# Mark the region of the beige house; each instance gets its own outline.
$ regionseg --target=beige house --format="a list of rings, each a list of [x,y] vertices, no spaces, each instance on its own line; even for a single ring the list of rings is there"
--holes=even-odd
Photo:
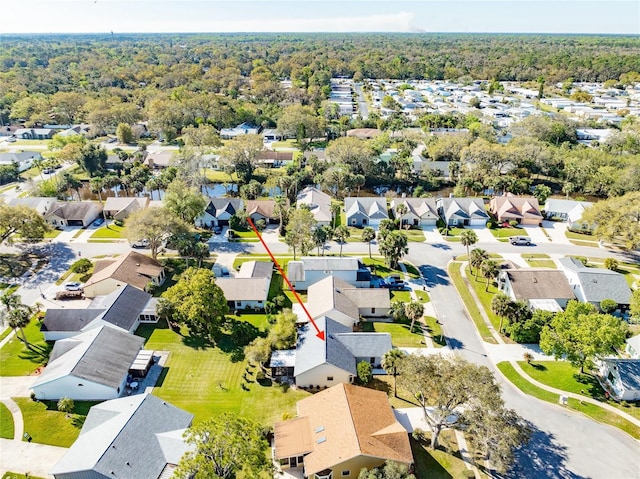
[[[89,201],[81,201],[77,202],[59,202],[48,211],[45,215],[45,220],[54,227],[59,226],[77,226],[86,227],[90,225],[93,221],[97,219],[102,212],[103,208],[101,203]]]
[[[529,225],[540,225],[543,220],[538,201],[535,197],[517,197],[508,195],[492,198],[490,202],[490,212],[495,215],[499,222],[505,222],[516,221],[520,224]]]
[[[124,220],[132,213],[141,209],[145,209],[149,206],[150,200],[148,197],[110,197],[106,199],[104,206],[104,213],[106,217],[116,220]]]
[[[162,284],[165,279],[164,268],[162,264],[148,256],[132,251],[126,255],[115,259],[100,260],[96,262],[93,274],[84,287],[84,295],[91,298],[108,294],[127,283],[140,290],[145,290],[150,282],[156,285]]]
[[[297,402],[297,418],[275,424],[273,447],[275,458],[282,468],[303,468],[304,477],[319,479],[357,478],[361,469],[382,466],[387,459],[410,465],[414,462],[407,432],[397,420],[388,401],[386,393],[348,384],[340,384]]]

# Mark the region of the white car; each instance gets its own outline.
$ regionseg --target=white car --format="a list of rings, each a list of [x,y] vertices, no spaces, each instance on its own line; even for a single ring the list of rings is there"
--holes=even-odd
[[[147,239],[141,239],[131,244],[132,247],[135,248],[148,248],[150,244],[150,241]]]
[[[65,284],[65,289],[68,291],[81,291],[82,289],[82,287],[80,283],[78,282],[69,282]]]
[[[509,238],[510,243],[513,245],[524,245],[528,246],[530,245],[532,241],[530,237],[526,236],[514,236]]]

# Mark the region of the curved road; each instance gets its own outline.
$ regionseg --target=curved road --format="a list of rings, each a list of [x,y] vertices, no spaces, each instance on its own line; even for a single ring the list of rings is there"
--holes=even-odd
[[[419,267],[430,290],[431,300],[438,314],[452,350],[458,355],[472,362],[486,366],[493,371],[502,387],[505,404],[531,423],[534,433],[530,444],[519,453],[516,467],[509,475],[515,478],[560,478],[631,479],[640,478],[640,448],[639,443],[616,428],[601,424],[575,413],[569,412],[563,408],[531,397],[524,394],[504,379],[489,358],[473,323],[467,316],[454,285],[448,280],[447,265],[452,256],[466,253],[465,249],[457,243],[445,244],[412,246],[407,259]],[[539,245],[535,252],[592,256],[615,256],[611,251],[565,245]],[[522,251],[508,244],[479,243],[475,246],[497,253],[511,253]]]

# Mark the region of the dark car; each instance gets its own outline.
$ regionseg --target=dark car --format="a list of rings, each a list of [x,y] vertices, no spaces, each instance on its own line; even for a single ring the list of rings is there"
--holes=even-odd
[[[221,227],[217,226],[216,225],[213,229],[213,233],[217,235],[221,234],[222,232],[222,231]]]

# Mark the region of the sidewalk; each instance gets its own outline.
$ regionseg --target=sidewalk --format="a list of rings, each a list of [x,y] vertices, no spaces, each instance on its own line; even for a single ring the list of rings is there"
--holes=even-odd
[[[15,440],[0,439],[0,477],[7,472],[26,473],[40,477],[50,477],[49,472],[68,450],[65,448]]]

